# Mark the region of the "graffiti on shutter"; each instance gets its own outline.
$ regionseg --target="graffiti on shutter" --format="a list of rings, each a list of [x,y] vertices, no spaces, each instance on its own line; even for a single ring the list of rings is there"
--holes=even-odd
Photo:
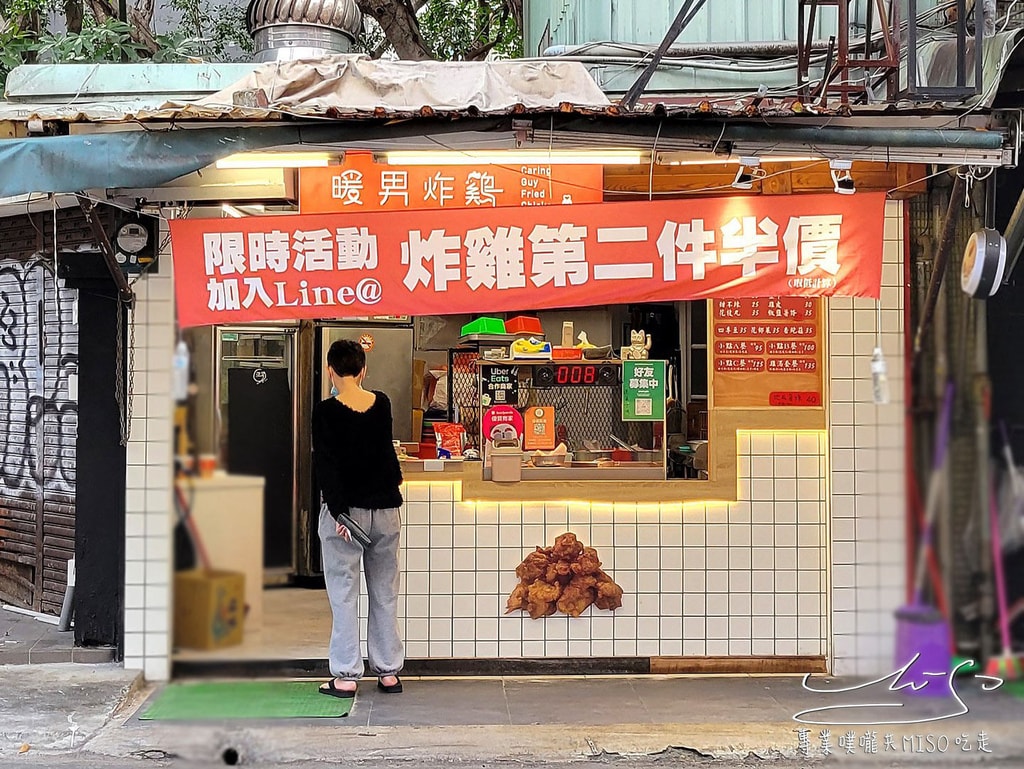
[[[76,291],[55,285],[52,255],[23,254],[29,244],[9,236],[18,223],[0,220],[0,431],[0,599],[50,613],[59,613],[65,586],[67,561],[74,555],[77,395],[73,393],[77,368],[77,331],[74,322]]]

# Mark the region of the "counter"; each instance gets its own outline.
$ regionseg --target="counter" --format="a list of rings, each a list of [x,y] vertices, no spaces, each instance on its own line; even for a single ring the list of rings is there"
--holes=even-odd
[[[680,493],[710,488],[705,481],[559,483],[545,480],[498,485],[479,481],[480,463],[466,463],[465,475],[444,473],[429,480],[407,480],[404,486],[400,623],[408,658],[650,658],[651,672],[821,672],[825,670],[828,548],[827,531],[827,434],[820,429],[733,430],[731,443],[734,474],[727,490],[732,501],[679,501]],[[612,612],[591,607],[576,619],[560,613],[534,620],[522,611],[505,612],[506,601],[518,582],[515,568],[534,548],[552,545],[556,537],[569,530],[598,553],[603,568],[624,590],[622,607]]]
[[[821,431],[826,429],[825,409],[788,408],[778,407],[755,409],[715,409],[711,415],[708,457],[709,479],[635,480],[636,469],[631,469],[634,480],[617,479],[604,475],[618,468],[606,468],[598,471],[607,481],[567,477],[570,469],[524,469],[524,479],[518,483],[497,483],[484,479],[481,462],[466,462],[462,477],[462,495],[465,500],[502,502],[513,501],[582,500],[593,503],[612,503],[628,499],[637,502],[653,503],[727,501],[742,500],[740,451],[742,434],[775,431]],[[664,469],[655,471],[663,478]]]
[[[406,481],[429,480],[444,478],[451,480],[460,480],[463,473],[463,468],[466,463],[462,460],[425,460],[413,458],[401,459],[400,464],[403,476]]]

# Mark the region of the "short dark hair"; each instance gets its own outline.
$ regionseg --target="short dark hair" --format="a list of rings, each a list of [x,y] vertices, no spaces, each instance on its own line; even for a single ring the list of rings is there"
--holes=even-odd
[[[331,346],[327,355],[327,363],[337,376],[358,376],[364,369],[366,365],[366,357],[364,349],[358,342],[350,340],[337,340]]]

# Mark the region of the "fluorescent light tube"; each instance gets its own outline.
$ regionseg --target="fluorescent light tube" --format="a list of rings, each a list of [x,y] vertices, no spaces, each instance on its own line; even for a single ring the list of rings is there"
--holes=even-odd
[[[571,164],[600,165],[631,165],[649,162],[646,151],[629,149],[583,150],[535,150],[443,151],[391,151],[384,153],[387,163],[393,165],[482,165],[486,164],[505,165],[538,164],[566,165]]]
[[[216,162],[216,168],[221,169],[256,169],[279,168],[326,167],[332,163],[332,154],[321,152],[297,152],[293,153],[283,152],[251,152],[231,155]]]

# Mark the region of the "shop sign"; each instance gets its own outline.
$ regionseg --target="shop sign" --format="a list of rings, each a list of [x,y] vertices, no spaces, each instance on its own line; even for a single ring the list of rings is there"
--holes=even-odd
[[[600,202],[603,198],[603,165],[566,165],[537,163],[504,165],[495,164],[403,167],[374,162],[372,153],[348,153],[342,165],[319,168],[304,168],[299,171],[299,213],[345,213],[375,211],[404,211],[430,209],[486,208]]]
[[[622,362],[623,368],[622,401],[622,421],[663,421],[665,417],[666,375],[666,361],[654,360],[627,360]]]
[[[880,289],[884,194],[861,193],[855,196],[822,195],[727,198],[518,208],[452,210],[439,217],[435,211],[410,211],[397,218],[384,212],[171,221],[179,321],[182,326],[309,318],[344,318],[364,315],[486,313],[605,305],[631,301],[658,302],[727,297],[846,295],[878,298]],[[800,319],[765,315],[755,320],[724,316],[721,337],[790,339]]]
[[[823,401],[822,308],[820,299],[800,297],[765,297],[753,299],[717,299],[712,304],[712,369],[714,406],[719,407],[807,406],[820,407]]]
[[[483,415],[482,431],[485,439],[493,442],[501,440],[514,440],[521,441],[524,434],[524,419],[520,412],[512,406],[506,405],[499,405],[487,409]]]
[[[523,450],[552,450],[556,447],[555,420],[555,409],[551,406],[536,406],[527,409],[524,418],[524,427]]]
[[[518,405],[518,368],[513,366],[489,366],[480,366],[482,389],[482,406],[487,407],[493,405],[510,405],[514,407]]]

